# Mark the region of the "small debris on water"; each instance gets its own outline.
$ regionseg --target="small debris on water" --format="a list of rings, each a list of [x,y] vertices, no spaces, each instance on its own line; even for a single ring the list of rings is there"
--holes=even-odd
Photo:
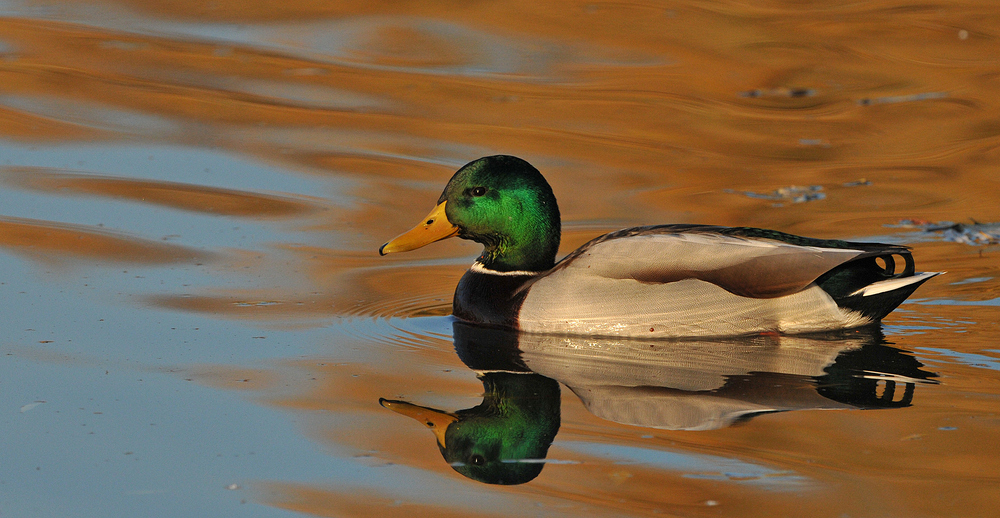
[[[862,106],[869,106],[883,104],[891,104],[926,100],[948,98],[947,92],[926,92],[910,95],[890,96],[871,98],[865,98],[858,100],[858,104]]]
[[[770,192],[761,193],[750,191],[738,191],[730,189],[725,189],[724,192],[743,195],[751,198],[777,201],[782,202],[801,203],[825,199],[826,195],[823,191],[823,187],[818,185],[808,186],[809,187],[797,186],[793,186],[783,187]]]
[[[42,404],[47,402],[43,400],[38,400],[24,405],[20,408],[20,412],[23,413],[27,412]]]
[[[779,87],[781,88],[761,89],[757,89],[739,92],[740,97],[751,98],[778,97],[788,97],[792,98],[809,97],[816,95],[816,91],[810,88],[792,87]]]
[[[975,246],[1000,244],[1000,223],[980,223],[975,221],[971,224],[954,223],[949,221],[933,222],[920,219],[902,219],[897,224],[885,226],[893,228],[913,228],[933,233],[940,233],[943,240],[967,244]]]

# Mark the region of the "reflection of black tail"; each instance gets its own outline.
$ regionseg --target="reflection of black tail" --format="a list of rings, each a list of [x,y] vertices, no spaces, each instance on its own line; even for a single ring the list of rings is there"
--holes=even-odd
[[[936,272],[915,272],[911,253],[907,250],[894,247],[888,249],[883,253],[873,251],[871,255],[864,255],[859,258],[836,267],[816,280],[816,284],[829,293],[840,307],[859,312],[874,320],[879,320],[892,311],[916,290],[923,282],[940,273]],[[901,272],[896,274],[894,255],[902,257],[906,264]],[[878,259],[884,262],[884,267],[878,263]]]
[[[825,369],[826,374],[817,378],[817,391],[826,398],[864,408],[893,408],[906,407],[911,405],[916,383],[936,383],[932,378],[938,376],[934,373],[921,370],[922,365],[917,359],[903,351],[886,345],[872,344],[856,350],[842,353],[833,364]]]

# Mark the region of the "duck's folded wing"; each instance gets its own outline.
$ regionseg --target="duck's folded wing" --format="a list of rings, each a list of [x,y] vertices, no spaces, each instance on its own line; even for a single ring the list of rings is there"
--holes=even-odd
[[[837,242],[838,247],[811,246],[770,239],[754,238],[713,232],[711,227],[690,227],[665,226],[630,229],[603,236],[587,244],[568,256],[538,282],[586,282],[585,277],[632,280],[642,283],[667,283],[690,279],[706,281],[736,295],[753,298],[774,298],[792,294],[802,290],[825,273],[846,262],[865,257],[906,253],[905,247]],[[803,241],[820,245],[828,242],[802,239]],[[858,245],[858,248],[845,248],[844,245]]]

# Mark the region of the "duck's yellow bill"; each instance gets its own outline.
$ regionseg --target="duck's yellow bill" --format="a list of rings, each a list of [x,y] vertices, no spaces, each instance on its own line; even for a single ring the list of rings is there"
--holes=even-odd
[[[404,401],[383,399],[379,401],[382,406],[395,412],[412,418],[423,423],[426,426],[434,433],[441,447],[445,447],[445,437],[448,426],[459,419],[453,414],[430,408],[416,405]]]
[[[459,231],[458,227],[452,224],[445,215],[446,200],[438,205],[425,217],[421,223],[405,233],[398,236],[380,247],[379,252],[383,256],[389,253],[409,251],[419,248],[431,243],[457,235]]]

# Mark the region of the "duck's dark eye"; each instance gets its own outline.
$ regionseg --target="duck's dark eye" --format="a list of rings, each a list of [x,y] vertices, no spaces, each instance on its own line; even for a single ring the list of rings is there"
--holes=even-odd
[[[481,455],[476,454],[471,456],[469,460],[469,464],[479,466],[485,465],[486,461],[485,457]]]
[[[479,186],[481,187],[476,187],[471,190],[471,194],[476,197],[480,197],[486,194],[487,190],[485,187]]]

